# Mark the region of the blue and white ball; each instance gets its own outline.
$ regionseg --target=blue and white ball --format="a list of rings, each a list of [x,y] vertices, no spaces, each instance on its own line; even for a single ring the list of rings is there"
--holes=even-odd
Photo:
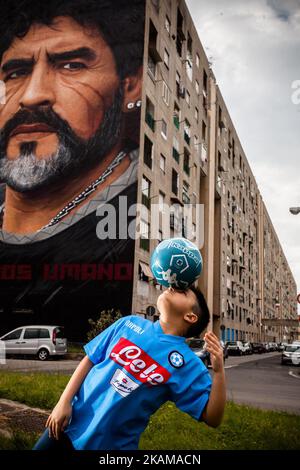
[[[199,250],[195,244],[184,238],[173,238],[162,241],[155,249],[151,257],[150,265],[153,274],[158,283],[164,286],[182,290],[186,289],[195,282],[201,273],[203,264],[202,257]]]

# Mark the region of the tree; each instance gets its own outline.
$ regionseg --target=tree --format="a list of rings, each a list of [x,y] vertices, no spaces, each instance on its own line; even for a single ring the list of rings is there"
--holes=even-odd
[[[91,326],[91,328],[87,334],[87,340],[90,341],[115,322],[122,317],[120,310],[117,310],[111,309],[109,310],[105,310],[101,311],[100,316],[97,320],[95,320],[89,319],[88,322]]]

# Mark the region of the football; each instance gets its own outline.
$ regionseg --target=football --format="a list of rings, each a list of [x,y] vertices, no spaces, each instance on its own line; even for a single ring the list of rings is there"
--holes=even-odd
[[[187,289],[201,274],[203,263],[201,253],[195,244],[184,238],[173,238],[162,241],[156,248],[152,254],[150,264],[152,272],[158,283],[164,286],[182,290]]]

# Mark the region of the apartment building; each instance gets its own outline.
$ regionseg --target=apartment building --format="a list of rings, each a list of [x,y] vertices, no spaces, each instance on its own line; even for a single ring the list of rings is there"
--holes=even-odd
[[[186,236],[187,229],[182,210],[188,204],[195,208],[199,204],[203,205],[202,224],[199,228],[196,210],[192,209],[191,223],[194,230],[204,230],[204,244],[200,246],[204,263],[203,272],[199,280],[199,285],[206,297],[211,313],[211,327],[224,340],[282,340],[293,337],[297,315],[295,282],[270,219],[238,136],[185,2],[180,0],[148,0],[146,6],[143,102],[141,128],[138,201],[143,207],[140,218],[141,239],[136,241],[134,276],[133,311],[150,319],[157,318],[156,303],[161,287],[153,280],[149,264],[151,253],[162,239],[177,235]],[[166,227],[163,209],[172,206]],[[150,236],[154,219],[157,225],[157,237]],[[154,218],[152,212],[155,205],[159,207]]]

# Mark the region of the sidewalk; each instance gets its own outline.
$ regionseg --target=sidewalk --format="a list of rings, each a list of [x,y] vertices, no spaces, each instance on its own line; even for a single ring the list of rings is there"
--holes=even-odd
[[[5,399],[0,399],[0,434],[7,438],[11,438],[14,431],[19,431],[21,430],[25,432],[36,433],[42,433],[48,416],[50,412],[37,408],[33,408],[17,402]]]

